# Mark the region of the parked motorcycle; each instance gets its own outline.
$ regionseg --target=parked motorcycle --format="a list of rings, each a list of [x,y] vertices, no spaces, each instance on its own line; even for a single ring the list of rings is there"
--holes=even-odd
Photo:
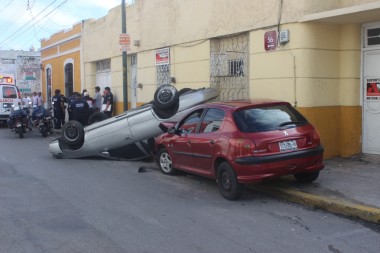
[[[9,128],[17,134],[19,135],[19,138],[24,138],[24,134],[26,131],[26,129],[32,130],[28,123],[28,108],[23,108],[20,103],[18,105],[12,106],[12,109],[8,120],[8,124]]]
[[[52,108],[47,109],[41,106],[42,107],[34,107],[33,110],[32,115],[29,120],[29,124],[34,127],[38,127],[39,128],[39,132],[43,137],[47,137],[49,132],[51,133],[49,134],[53,134],[53,130],[54,124],[52,114]]]

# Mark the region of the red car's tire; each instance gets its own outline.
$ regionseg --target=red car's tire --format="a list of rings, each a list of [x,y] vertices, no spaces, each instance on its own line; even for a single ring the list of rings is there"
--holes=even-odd
[[[176,170],[173,166],[173,163],[170,155],[165,148],[163,148],[159,150],[157,157],[157,162],[160,169],[163,174],[168,175],[172,175],[176,174]]]
[[[244,191],[244,185],[238,182],[237,177],[235,172],[231,166],[228,162],[224,162],[219,165],[217,172],[217,184],[220,192],[223,197],[229,200],[234,200],[239,199],[242,195]]]
[[[311,172],[301,173],[293,174],[297,181],[304,183],[310,183],[316,180],[319,176],[319,171],[314,171],[316,172]]]

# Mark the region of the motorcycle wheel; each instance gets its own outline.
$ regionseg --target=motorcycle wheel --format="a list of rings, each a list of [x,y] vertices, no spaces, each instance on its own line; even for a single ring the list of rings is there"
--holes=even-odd
[[[46,126],[41,126],[41,130],[39,131],[41,131],[41,135],[44,137],[47,137],[48,135],[48,130]]]
[[[19,138],[24,138],[24,131],[23,127],[19,127],[18,126],[17,131],[19,135]]]

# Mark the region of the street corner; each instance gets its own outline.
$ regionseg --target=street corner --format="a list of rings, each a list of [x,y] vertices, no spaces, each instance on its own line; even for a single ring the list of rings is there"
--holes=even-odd
[[[307,192],[293,186],[289,183],[285,184],[280,181],[276,181],[272,182],[268,182],[259,184],[250,184],[246,187],[255,192],[273,197],[279,199],[326,211],[331,213],[353,218],[357,218],[369,222],[380,224],[380,208],[360,203],[359,202],[350,200],[340,196],[335,196],[325,195],[320,193],[316,194],[309,188]]]

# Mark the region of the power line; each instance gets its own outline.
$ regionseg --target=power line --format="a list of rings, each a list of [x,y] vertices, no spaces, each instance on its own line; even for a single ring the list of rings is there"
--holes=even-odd
[[[0,8],[0,13],[5,10],[6,10],[6,8],[15,0],[11,0],[7,3],[9,4],[6,4],[1,10]]]
[[[17,30],[12,34],[5,39],[0,42],[0,46],[1,46],[8,43],[7,41],[20,35],[21,34],[17,35],[17,33],[22,32],[24,32],[28,30],[45,18],[52,13],[61,7],[70,0],[64,0],[64,1],[44,16],[38,20],[35,21],[25,29],[24,29],[28,24],[28,23],[23,26]],[[34,20],[37,17],[51,5],[58,0],[55,0],[47,7],[41,12],[36,16],[32,19]]]
[[[26,12],[27,11],[26,8],[21,8],[23,9],[19,9],[19,11],[16,11],[9,14],[13,17],[0,27],[0,34],[1,34],[5,33],[8,29],[13,27],[12,25],[16,24],[17,22]],[[15,16],[14,13],[17,13]]]

